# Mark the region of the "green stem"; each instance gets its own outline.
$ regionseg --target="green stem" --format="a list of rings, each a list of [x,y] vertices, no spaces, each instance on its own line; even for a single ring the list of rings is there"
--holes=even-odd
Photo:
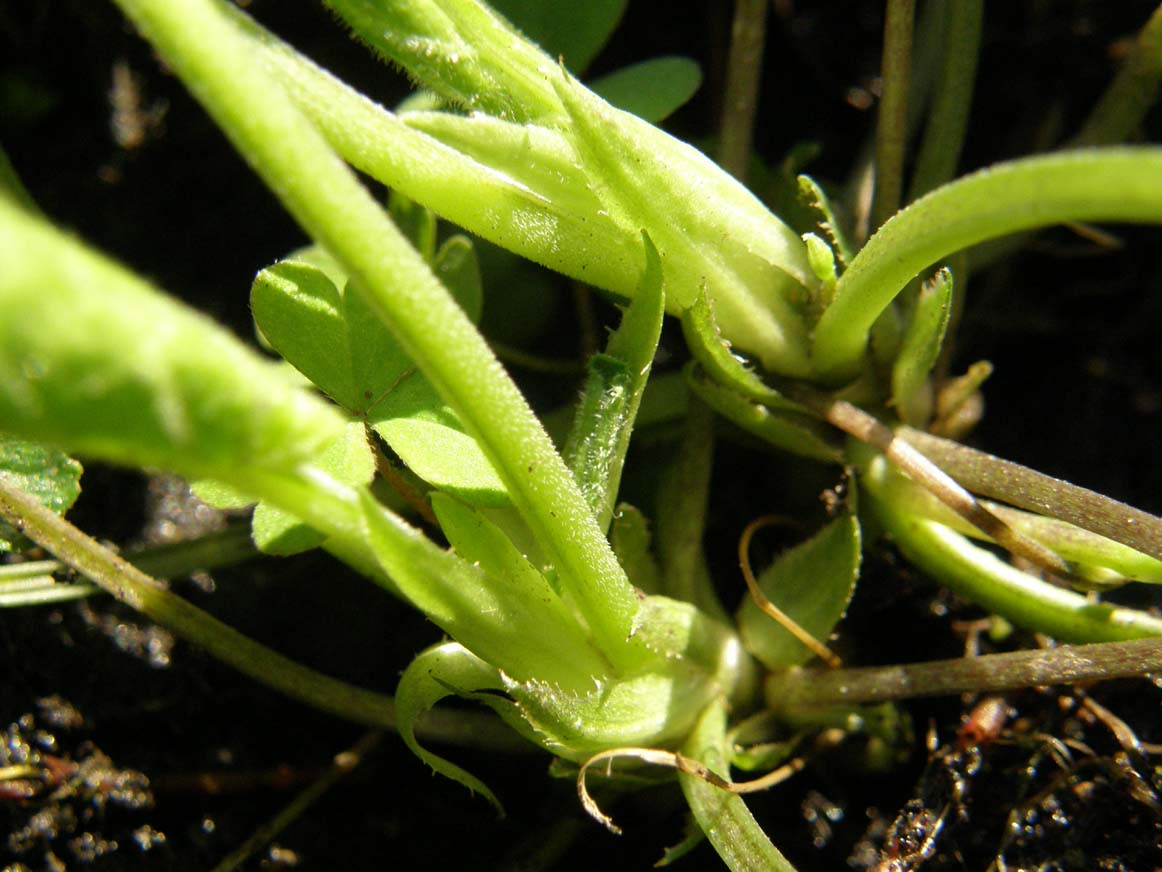
[[[157,578],[174,578],[187,575],[196,570],[209,570],[243,561],[257,554],[250,535],[249,524],[236,525],[189,540],[147,548],[124,554],[126,560],[147,574]],[[73,583],[57,582],[52,576],[65,567],[60,561],[47,560],[0,566],[0,608],[58,602],[86,597],[100,590],[97,585],[85,582]]]
[[[990,552],[971,544],[966,538],[944,526],[912,512],[910,506],[916,486],[892,471],[886,460],[880,456],[866,464],[861,477],[861,497],[910,561],[953,591],[1016,624],[1068,642],[1118,641],[1162,635],[1162,619],[1146,613],[1097,602],[1042,581],[1013,567]]]
[[[733,22],[718,155],[718,163],[740,181],[745,182],[752,148],[753,131],[762,66],[767,0],[736,0]]]
[[[1162,669],[1162,639],[1153,638],[1022,651],[893,666],[834,669],[793,669],[769,675],[764,689],[769,706],[776,711],[799,705],[820,706],[839,704],[844,705],[966,693],[992,693],[1046,685],[1143,676]]]
[[[373,726],[395,729],[395,714],[393,698],[339,681],[302,665],[249,638],[177,596],[149,576],[10,484],[0,475],[0,517],[82,575],[90,579],[115,598],[246,675],[294,699],[340,717]],[[497,749],[522,749],[527,746],[497,720],[460,712],[451,716],[432,713],[424,725],[424,733],[434,740]]]
[[[875,186],[870,216],[870,226],[873,231],[881,225],[899,208],[903,186],[903,169],[907,135],[907,110],[910,79],[915,0],[887,0],[881,77],[882,90],[877,121],[875,152]]]
[[[944,257],[985,240],[1040,226],[1071,221],[1162,222],[1162,147],[1126,147],[1068,152],[1013,161],[982,170],[937,189],[894,216],[870,239],[838,281],[834,299],[816,328],[813,365],[818,376],[830,382],[843,382],[859,372],[871,324],[918,272]]]
[[[357,287],[442,397],[453,407],[496,467],[518,509],[544,547],[603,650],[617,663],[631,653],[626,643],[638,601],[569,472],[525,400],[466,315],[364,187],[260,65],[249,42],[213,0],[117,0],[121,6],[307,232],[329,250],[351,274]]]
[[[910,202],[953,178],[964,142],[977,68],[983,13],[983,0],[959,0],[946,6],[941,71],[921,146],[916,161],[909,197]]]

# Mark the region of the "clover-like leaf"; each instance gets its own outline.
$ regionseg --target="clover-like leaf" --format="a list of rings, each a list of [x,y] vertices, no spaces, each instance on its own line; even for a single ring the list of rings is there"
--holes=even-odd
[[[495,10],[503,15],[529,39],[538,44],[545,53],[552,57],[563,57],[566,66],[576,74],[582,73],[609,39],[624,14],[628,0],[588,0],[584,3],[578,3],[573,0],[494,0],[490,4]]]
[[[81,464],[56,448],[0,434],[0,476],[57,514],[62,515],[73,505],[80,492]],[[20,537],[8,524],[0,521],[0,553],[11,550]]]
[[[854,515],[846,512],[810,539],[785,552],[758,577],[759,588],[770,601],[815,638],[825,640],[845,612],[857,579],[860,565],[860,527]],[[769,668],[776,669],[804,663],[813,653],[789,632],[763,613],[751,598],[747,598],[737,612],[739,631],[749,651]]]
[[[317,249],[308,249],[259,273],[252,288],[251,302],[256,322],[271,345],[325,393],[377,432],[415,473],[432,484],[480,504],[505,505],[509,501],[502,482],[473,439],[465,433],[455,413],[441,400],[358,292],[338,291]],[[469,306],[480,311],[479,280],[470,251],[454,237],[436,255],[437,266],[454,279]]]

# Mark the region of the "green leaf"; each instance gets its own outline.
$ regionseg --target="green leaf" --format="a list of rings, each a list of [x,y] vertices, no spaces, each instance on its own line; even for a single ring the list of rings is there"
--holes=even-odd
[[[647,236],[644,240],[646,252],[646,267],[638,293],[623,317],[620,327],[610,336],[605,354],[594,355],[589,364],[587,380],[563,454],[602,530],[608,529],[635,420],[660,337],[664,311],[661,267],[656,250]]]
[[[264,501],[256,507],[252,521],[252,534],[255,545],[264,553],[281,556],[286,556],[312,549],[323,543],[325,536],[290,514]],[[325,472],[336,480],[354,486],[367,485],[375,475],[375,463],[373,454],[367,440],[367,433],[362,422],[350,422],[341,435],[322,452],[312,465]]]
[[[60,445],[70,451],[128,465],[171,469],[193,477],[229,478],[230,471],[242,467],[283,472],[309,460],[342,429],[342,417],[317,397],[289,384],[279,368],[261,358],[222,327],[165,296],[134,275],[37,218],[0,198],[0,417],[6,432]]]
[[[425,650],[412,661],[402,675],[395,696],[395,709],[398,731],[406,746],[436,772],[457,782],[485,798],[503,815],[503,809],[495,795],[485,784],[462,768],[424,749],[415,738],[415,726],[418,719],[445,697],[456,695],[491,700],[489,704],[498,705],[502,702],[493,695],[480,692],[503,690],[503,685],[497,671],[455,642],[447,642]]]
[[[902,421],[907,425],[920,428],[927,426],[933,410],[932,388],[928,377],[937,360],[951,316],[953,289],[953,274],[945,267],[921,288],[904,334],[902,345],[892,368],[891,381],[893,402]]]
[[[0,474],[10,483],[58,515],[62,515],[73,505],[80,492],[81,464],[55,448],[0,434]],[[11,550],[21,536],[6,523],[0,521],[0,553]]]
[[[757,578],[759,586],[767,598],[814,637],[825,642],[847,608],[858,575],[860,563],[860,531],[857,519],[851,514],[844,514],[807,541],[784,553]],[[770,669],[777,669],[806,662],[813,655],[801,642],[761,611],[752,599],[747,597],[737,612],[739,631],[749,651]]]
[[[643,61],[620,69],[588,83],[589,88],[612,105],[652,123],[659,123],[691,99],[701,85],[702,77],[700,66],[688,57],[664,56]]]
[[[260,273],[252,287],[251,304],[256,322],[273,347],[322,390],[381,435],[409,468],[429,483],[481,504],[504,505],[509,502],[504,486],[474,440],[465,433],[459,419],[439,397],[358,293],[349,288],[341,293],[319,263],[318,248],[297,253]],[[479,310],[478,273],[474,278],[471,250],[451,240],[440,252],[448,274],[455,275],[466,302]]]
[[[489,4],[552,58],[563,57],[565,65],[576,74],[582,73],[607,42],[624,14],[628,0],[589,0],[581,4],[573,0],[494,0]]]
[[[437,223],[436,216],[432,211],[393,189],[389,195],[388,202],[389,213],[393,221],[405,237],[429,264],[433,261],[435,254]]]
[[[843,463],[843,448],[835,442],[832,431],[818,418],[797,412],[770,408],[754,401],[730,388],[722,386],[706,378],[694,361],[684,369],[688,385],[701,400],[725,418],[755,436],[782,450],[827,463]]]

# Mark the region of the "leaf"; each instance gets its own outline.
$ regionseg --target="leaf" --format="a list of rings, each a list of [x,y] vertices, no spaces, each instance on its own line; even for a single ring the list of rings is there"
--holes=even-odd
[[[843,463],[843,448],[834,441],[832,431],[816,417],[800,413],[776,409],[754,402],[738,392],[707,379],[694,362],[684,369],[688,385],[700,399],[725,418],[746,431],[778,448],[801,456],[828,463]]]
[[[388,203],[389,213],[393,221],[404,236],[430,265],[433,261],[435,254],[437,223],[436,216],[432,211],[393,189],[389,194]]]
[[[286,556],[312,549],[323,543],[325,536],[290,514],[264,501],[256,507],[252,521],[252,534],[255,545],[263,552],[271,555]],[[316,458],[312,465],[344,484],[359,486],[370,483],[375,473],[375,463],[363,422],[349,422],[343,433]]]
[[[845,513],[807,541],[785,552],[757,578],[759,586],[768,599],[815,638],[825,641],[846,610],[858,576],[860,561],[860,527],[854,515]],[[762,612],[749,596],[739,608],[737,615],[739,631],[749,651],[771,670],[805,663],[813,654],[791,634]]]
[[[58,449],[0,434],[0,474],[11,484],[57,514],[62,515],[73,505],[80,492],[81,464],[69,457]],[[11,550],[22,537],[6,523],[0,521],[0,553]]]
[[[589,364],[587,380],[563,454],[602,530],[608,529],[634,424],[660,337],[664,308],[661,269],[656,250],[646,236],[646,267],[638,293],[623,317],[620,327],[610,336],[605,354],[594,355]]]
[[[933,412],[933,396],[928,377],[939,356],[951,314],[953,290],[953,276],[950,270],[943,268],[929,281],[924,283],[918,295],[891,373],[892,400],[902,421],[909,426],[922,428],[927,426]]]
[[[818,229],[822,231],[834,252],[841,268],[845,267],[854,257],[855,249],[842,223],[838,218],[828,196],[820,185],[811,176],[799,175],[797,181],[800,199],[814,212]]]
[[[494,0],[489,4],[506,18],[551,57],[563,57],[566,66],[576,74],[582,73],[607,42],[624,14],[628,0],[587,0],[583,4],[571,0]]]
[[[612,105],[652,123],[659,123],[691,99],[703,82],[700,65],[687,57],[665,56],[647,60],[628,66],[589,82],[588,87]]]
[[[218,325],[169,298],[113,262],[0,198],[0,417],[7,432],[113,462],[170,469],[192,477],[226,478],[239,466],[274,471],[290,470],[312,457],[342,429],[342,417],[317,397],[288,383],[283,373]]]
[[[273,347],[323,391],[382,436],[410,469],[429,483],[481,504],[506,505],[509,499],[499,477],[474,440],[465,433],[455,413],[445,405],[358,292],[340,292],[319,263],[319,249],[307,249],[261,272],[252,287],[251,302],[256,322]],[[479,309],[478,276],[473,277],[473,258],[462,242],[450,241],[440,251],[447,274],[455,276],[468,304]]]
[[[451,293],[473,322],[478,323],[482,314],[483,302],[483,286],[480,269],[472,239],[462,234],[456,234],[445,241],[436,252],[433,263],[433,270],[437,277]]]

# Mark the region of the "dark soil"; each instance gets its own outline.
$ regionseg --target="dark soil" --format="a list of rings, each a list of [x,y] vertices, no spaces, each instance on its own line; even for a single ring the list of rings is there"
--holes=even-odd
[[[102,597],[84,604],[0,611],[0,718],[10,763],[32,753],[60,776],[52,791],[0,793],[0,862],[19,868],[209,870],[286,805],[362,734],[361,728],[286,701]],[[1127,749],[1084,702],[1086,693],[1128,723],[1144,742],[1162,743],[1162,685],[1144,680],[1080,689],[1033,690],[1009,696],[998,736],[978,747],[956,738],[973,700],[936,700],[907,705],[916,736],[893,751],[897,765],[872,770],[857,741],[823,757],[793,781],[748,803],[798,869],[982,870],[999,857],[1009,869],[1148,870],[1162,865],[1162,810],[1157,762]],[[0,139],[35,198],[55,220],[250,337],[247,288],[255,271],[305,240],[175,80],[163,73],[110,4],[78,0],[0,3]],[[1063,228],[1047,232],[1023,253],[974,278],[955,368],[988,358],[998,369],[986,388],[989,410],[974,438],[982,447],[1159,513],[1162,509],[1162,381],[1156,334],[1162,318],[1157,229],[1114,229],[1125,247],[1105,250]],[[682,799],[673,787],[654,788],[611,807],[627,834],[614,838],[584,816],[571,781],[549,779],[544,755],[503,756],[453,749],[449,753],[495,788],[509,812],[503,820],[461,788],[431,774],[391,735],[245,868],[366,869],[370,868],[645,869],[683,835]],[[992,4],[964,169],[1028,152],[1074,130],[1112,74],[1119,43],[1148,17],[1152,3]],[[439,636],[411,610],[320,553],[294,559],[253,561],[177,588],[200,606],[289,656],[351,681],[389,693],[410,656]],[[873,88],[881,23],[877,6],[776,1],[756,144],[772,164],[804,138],[823,147],[811,173],[841,182],[874,119],[850,93]],[[956,624],[984,616],[939,591],[882,544],[872,550],[839,643],[849,663],[904,662],[962,654],[965,636]],[[746,520],[774,509],[818,517],[817,493],[836,481],[731,443],[717,458],[707,546],[724,588],[739,594],[733,544]],[[694,138],[712,131],[729,23],[726,4],[708,3],[675,15],[666,4],[635,3],[594,73],[660,53],[687,53],[703,62],[708,85],[674,120],[673,129]],[[251,12],[324,64],[389,105],[405,85],[345,39],[326,13],[305,5],[253,0]],[[138,540],[151,519],[143,477],[94,465],[86,469],[83,498],[70,517],[91,534],[123,544]],[[140,108],[168,107],[140,144],[126,150],[111,139],[109,92],[114,64],[124,62],[140,78]],[[565,288],[545,317],[573,343]],[[573,382],[539,380],[529,387],[549,399],[573,396]],[[1152,590],[1131,589],[1118,595],[1141,607],[1162,606]],[[683,862],[687,869],[719,867],[703,846]],[[1158,141],[1157,112],[1142,135]]]

